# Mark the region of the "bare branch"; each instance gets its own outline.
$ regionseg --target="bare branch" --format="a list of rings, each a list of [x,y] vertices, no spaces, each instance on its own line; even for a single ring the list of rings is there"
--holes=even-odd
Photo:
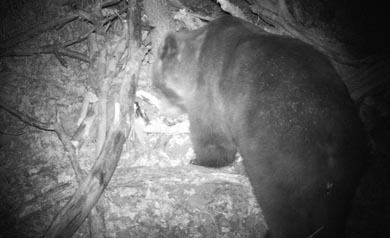
[[[61,46],[57,45],[47,45],[37,49],[17,49],[9,51],[4,55],[2,56],[30,56],[40,54],[56,54],[56,53],[60,56],[65,56],[83,61],[89,63],[89,57],[81,53],[66,49]]]
[[[77,38],[71,40],[62,44],[63,47],[67,47],[74,44],[78,43],[86,39],[91,34],[95,31],[97,27],[96,26],[91,29],[91,30],[86,33],[82,35]]]
[[[44,32],[54,28],[60,25],[63,25],[78,18],[79,16],[78,14],[74,13],[69,13],[68,15],[55,18],[55,19],[49,22],[42,24],[35,28],[34,27],[29,30],[25,32],[20,33],[2,42],[0,42],[0,56],[4,55],[10,49],[14,46]]]
[[[53,123],[41,122],[29,116],[24,114],[17,110],[10,108],[6,106],[0,102],[0,108],[2,108],[18,118],[25,123],[31,126],[42,130],[55,132],[64,146],[66,153],[67,151],[67,156],[70,161],[73,168],[75,172],[77,180],[80,182],[85,173],[83,171],[77,161],[74,149],[72,145],[61,124],[58,122]]]
[[[53,123],[49,123],[41,122],[29,116],[22,113],[17,110],[10,108],[5,105],[0,101],[0,108],[2,108],[7,111],[11,114],[15,116],[25,123],[33,127],[35,127],[42,130],[49,131],[55,131],[54,125]]]

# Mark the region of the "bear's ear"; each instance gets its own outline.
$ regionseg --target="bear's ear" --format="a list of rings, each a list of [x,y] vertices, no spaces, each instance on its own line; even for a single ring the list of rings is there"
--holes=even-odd
[[[164,41],[163,47],[160,50],[159,55],[161,60],[171,60],[178,56],[178,44],[177,39],[174,35],[170,34],[168,35],[167,35]]]

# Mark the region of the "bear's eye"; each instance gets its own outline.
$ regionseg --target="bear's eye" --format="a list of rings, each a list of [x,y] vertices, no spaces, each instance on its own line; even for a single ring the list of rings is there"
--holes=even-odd
[[[168,35],[165,40],[160,57],[161,60],[170,60],[176,57],[178,53],[178,44],[176,38],[172,35]]]

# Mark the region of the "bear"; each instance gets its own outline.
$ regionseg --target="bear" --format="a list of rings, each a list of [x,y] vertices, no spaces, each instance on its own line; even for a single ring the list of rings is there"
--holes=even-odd
[[[330,238],[345,237],[346,221],[350,204],[364,169],[369,151],[367,136],[354,104],[344,83],[327,58],[313,47],[301,41],[290,37],[270,34],[252,24],[231,16],[223,16],[194,31],[183,30],[166,36],[159,49],[152,71],[152,84],[168,108],[172,106],[174,114],[187,113],[190,124],[190,136],[195,154],[192,164],[216,168],[228,165],[235,161],[237,152],[242,156],[244,168],[252,186],[254,194],[262,210],[268,229],[266,237],[281,238],[325,237]]]

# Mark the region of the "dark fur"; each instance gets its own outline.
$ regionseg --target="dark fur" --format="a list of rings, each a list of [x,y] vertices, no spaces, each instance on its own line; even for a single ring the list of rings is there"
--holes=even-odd
[[[312,47],[297,40],[265,33],[254,26],[232,17],[222,17],[195,31],[172,34],[167,36],[160,50],[154,68],[153,83],[167,101],[189,115],[191,136],[196,155],[193,164],[211,167],[225,166],[234,161],[237,150],[242,155],[245,168],[254,189],[254,193],[262,209],[270,230],[268,236],[279,238],[304,238],[319,230],[317,237],[344,237],[345,222],[350,201],[353,195],[367,155],[367,146],[365,134],[354,105],[344,84],[327,59]]]

